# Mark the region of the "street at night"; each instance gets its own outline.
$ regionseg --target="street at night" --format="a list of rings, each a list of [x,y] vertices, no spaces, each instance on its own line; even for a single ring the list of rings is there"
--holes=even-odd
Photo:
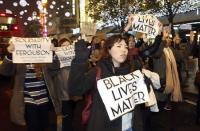
[[[0,131],[200,131],[200,0],[0,0],[0,116]]]

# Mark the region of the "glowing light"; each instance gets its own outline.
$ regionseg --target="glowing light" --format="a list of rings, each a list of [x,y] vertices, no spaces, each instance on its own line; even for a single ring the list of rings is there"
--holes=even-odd
[[[12,17],[9,17],[7,21],[9,25],[10,23],[11,25],[13,18]]]
[[[26,4],[28,4],[26,0],[20,0],[19,2],[20,6],[24,7],[28,5]]]
[[[70,15],[70,12],[66,12],[65,15],[67,17],[71,16]]]
[[[3,4],[5,2],[1,1],[0,0],[0,4]]]
[[[51,26],[53,25],[52,22],[49,22],[48,25]]]
[[[51,4],[49,8],[52,9],[55,7],[52,5]]]
[[[36,3],[37,5],[41,4],[41,1],[37,1]]]
[[[24,11],[20,11],[19,15],[20,13],[20,15],[24,15]]]
[[[40,10],[44,9],[43,8],[42,4],[40,4],[42,3],[38,4],[37,8]]]
[[[62,8],[64,8],[64,5],[59,6]]]
[[[17,1],[16,3],[15,1],[13,4],[14,7],[17,7],[18,5]]]
[[[26,22],[24,22],[24,25],[28,25],[28,23]]]
[[[6,13],[11,14],[13,14],[11,10],[7,9],[6,8]]]
[[[27,21],[28,19],[28,21],[32,21],[32,17],[28,17]]]
[[[52,4],[55,5],[57,3],[54,1],[52,1]]]
[[[48,0],[42,0],[42,2],[41,0],[42,4],[46,4]]]
[[[14,26],[14,30],[18,30],[18,26]]]

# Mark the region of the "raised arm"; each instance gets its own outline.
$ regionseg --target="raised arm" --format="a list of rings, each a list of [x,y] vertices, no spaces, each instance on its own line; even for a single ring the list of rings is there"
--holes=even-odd
[[[128,32],[128,31],[131,27],[132,26],[133,18],[134,15],[132,14],[128,16],[128,22],[125,28],[124,29],[124,33]]]
[[[71,95],[82,95],[86,93],[90,90],[95,87],[96,83],[96,71],[94,68],[90,69],[89,70],[88,59],[90,51],[87,47],[86,43],[84,40],[80,40],[76,43],[75,44],[75,57],[73,61],[72,62],[69,77],[68,84],[69,88],[68,90]]]

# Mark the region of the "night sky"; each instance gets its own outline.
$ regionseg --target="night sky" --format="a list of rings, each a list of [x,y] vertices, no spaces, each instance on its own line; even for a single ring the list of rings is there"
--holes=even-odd
[[[37,12],[37,16],[39,16],[39,10],[36,3],[42,0],[0,0],[0,12],[5,12],[7,9],[10,13],[11,10],[12,14],[13,14],[17,16],[21,19],[22,23],[26,22],[29,23],[30,21],[30,19],[28,20],[29,17],[32,17],[33,12]],[[47,6],[48,10],[48,15],[51,15],[52,17],[53,18],[56,12],[58,12],[66,7],[66,4],[61,6],[58,2],[62,0],[48,0],[48,4]],[[49,7],[52,6],[52,8]]]

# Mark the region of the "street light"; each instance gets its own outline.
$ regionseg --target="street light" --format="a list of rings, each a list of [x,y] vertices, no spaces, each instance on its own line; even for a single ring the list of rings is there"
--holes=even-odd
[[[40,12],[40,21],[42,28],[42,36],[46,37],[47,35],[47,20],[46,13],[47,15],[47,10],[46,6],[48,2],[48,0],[41,0],[42,6],[42,10]]]
[[[42,4],[46,5],[48,1],[49,0],[42,0],[42,2],[41,0]]]

